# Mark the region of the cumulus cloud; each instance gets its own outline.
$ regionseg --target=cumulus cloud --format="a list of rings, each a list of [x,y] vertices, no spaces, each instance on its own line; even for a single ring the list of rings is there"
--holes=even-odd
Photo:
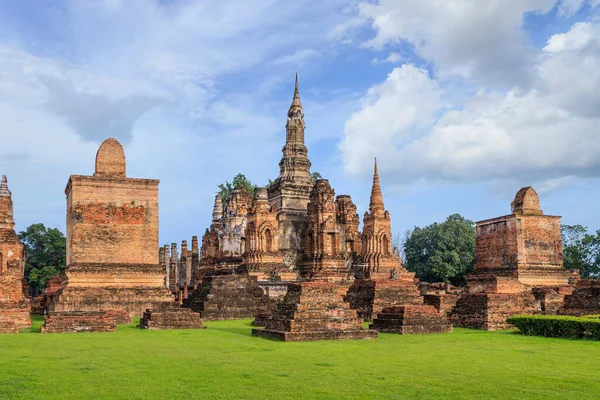
[[[316,60],[330,48],[330,28],[351,17],[336,11],[345,6],[346,0],[290,2],[278,0],[195,1],[129,0],[60,0],[50,3],[22,0],[16,8],[11,1],[0,6],[0,120],[3,143],[0,153],[0,166],[9,176],[19,199],[20,225],[41,221],[56,226],[64,226],[64,185],[70,173],[93,173],[93,160],[99,142],[109,136],[117,136],[125,145],[129,172],[133,176],[161,178],[161,231],[180,237],[201,233],[210,217],[212,189],[241,170],[265,180],[276,176],[281,142],[284,130],[286,106],[273,110],[273,92],[280,90],[284,81],[292,94],[294,65]],[[266,156],[258,162],[239,163],[249,155],[259,152]],[[277,83],[266,89],[260,85],[268,79]]]
[[[529,89],[514,88],[501,91],[483,88],[461,104],[445,104],[436,99],[446,99],[446,88],[423,71],[417,73],[421,85],[398,82],[399,71],[413,71],[413,76],[404,76],[402,80],[415,82],[414,67],[407,65],[393,71],[384,83],[373,87],[366,96],[366,104],[347,121],[340,146],[348,173],[357,173],[368,170],[371,156],[378,153],[385,156],[382,166],[402,184],[418,180],[437,181],[466,181],[500,179],[517,179],[522,182],[553,180],[557,182],[565,182],[567,177],[600,176],[600,34],[600,26],[593,22],[579,22],[565,32],[551,37],[534,66],[535,76]],[[416,105],[422,112],[419,127],[408,123],[405,114],[407,103]],[[407,91],[393,92],[399,85]]]
[[[504,85],[528,85],[533,78],[534,68],[539,51],[530,45],[522,28],[525,13],[547,13],[557,4],[557,0],[501,0],[479,1],[463,0],[455,1],[435,0],[426,2],[419,0],[381,0],[377,3],[365,2],[359,4],[359,15],[371,24],[375,34],[363,44],[377,50],[396,46],[401,43],[410,44],[419,56],[433,63],[437,73],[444,76],[457,75],[471,79],[481,84]],[[564,14],[572,14],[585,4],[585,0],[564,0],[558,3]]]

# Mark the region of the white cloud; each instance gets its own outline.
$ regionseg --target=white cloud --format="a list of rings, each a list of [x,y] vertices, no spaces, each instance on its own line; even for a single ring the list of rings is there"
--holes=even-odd
[[[381,0],[377,3],[365,2],[359,4],[359,14],[369,22],[376,34],[364,44],[378,51],[388,46],[392,48],[402,42],[410,44],[420,56],[434,63],[437,73],[446,76],[455,74],[481,82],[493,84],[517,84],[528,85],[531,78],[530,66],[535,63],[536,53],[535,49],[527,45],[526,34],[522,29],[524,13],[529,12],[547,13],[557,0],[498,0],[480,1],[464,0],[456,1],[434,0],[425,2],[420,0]],[[572,3],[569,9],[573,10],[575,6]]]
[[[0,123],[3,146],[0,150],[0,171],[8,175],[16,197],[17,222],[23,229],[25,224],[41,221],[54,226],[64,226],[64,186],[70,173],[89,174],[93,172],[94,155],[101,140],[114,135],[124,143],[131,176],[161,178],[161,231],[184,236],[202,233],[210,215],[212,192],[218,183],[242,170],[257,181],[276,177],[287,107],[273,111],[272,92],[281,88],[282,78],[292,95],[294,66],[314,60],[331,47],[330,27],[342,23],[351,16],[335,12],[346,4],[345,0],[292,2],[276,0],[254,1],[71,0],[64,0],[60,5],[40,4],[30,17],[35,18],[42,14],[53,19],[40,26],[11,31],[12,24],[3,24],[4,20],[12,18],[9,3],[0,7]],[[239,163],[260,151],[262,159]],[[261,84],[268,79],[277,83],[270,88]]]
[[[444,111],[440,102],[432,101],[432,92],[438,98],[445,98],[444,89],[434,89],[438,83],[421,74],[425,89],[418,85],[402,85],[409,90],[397,93],[380,89],[397,87],[398,81],[393,72],[384,83],[373,87],[367,94],[365,106],[347,121],[341,147],[346,170],[351,173],[367,172],[370,165],[370,155],[381,152],[386,156],[381,165],[395,178],[397,183],[407,183],[419,180],[434,181],[470,181],[498,179],[517,179],[521,182],[565,182],[568,177],[600,176],[600,50],[600,25],[590,22],[575,24],[568,32],[551,37],[535,67],[536,75],[530,90],[514,89],[507,91],[496,91],[483,88],[463,104],[453,104],[450,111]],[[405,123],[404,110],[407,103],[417,105],[424,115],[420,129]],[[405,71],[416,70],[405,65]]]
[[[398,63],[401,59],[402,61],[402,56],[397,52],[392,52],[387,57],[383,59],[375,58],[373,59],[373,63],[377,64],[386,63]]]

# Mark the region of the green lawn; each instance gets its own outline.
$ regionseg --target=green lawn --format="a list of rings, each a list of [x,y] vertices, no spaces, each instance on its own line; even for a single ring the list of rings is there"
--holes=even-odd
[[[451,334],[406,336],[383,334],[376,340],[299,343],[282,343],[251,337],[250,321],[206,322],[209,329],[200,331],[146,331],[131,326],[119,326],[117,333],[39,334],[40,319],[36,319],[31,333],[0,335],[0,399],[149,399],[153,398],[176,399],[250,398],[263,399],[304,398],[308,399],[361,398],[368,399],[401,398],[551,399],[600,398],[600,342],[526,337],[510,332],[491,332],[457,329]]]

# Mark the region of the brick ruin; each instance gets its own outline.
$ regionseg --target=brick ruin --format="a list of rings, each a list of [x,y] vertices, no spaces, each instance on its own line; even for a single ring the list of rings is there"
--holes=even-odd
[[[48,313],[47,323],[59,326],[61,319],[65,321],[65,331],[69,330],[70,322],[74,317],[80,325],[85,323],[85,314],[89,313],[90,330],[96,329],[97,312],[105,311],[120,319],[142,315],[145,309],[159,310],[172,307],[173,299],[164,282],[164,271],[159,262],[158,247],[158,180],[130,178],[126,177],[126,163],[123,148],[116,139],[111,138],[103,142],[96,155],[96,169],[93,176],[71,175],[65,190],[67,201],[67,268],[60,277],[54,280],[46,292],[46,302]]]
[[[0,333],[18,333],[19,329],[31,328],[30,313],[30,301],[27,297],[27,285],[24,278],[25,257],[24,246],[19,240],[14,228],[13,207],[12,194],[8,187],[7,177],[3,175],[0,182]]]
[[[403,305],[405,306],[386,307],[377,315],[370,327],[370,329],[385,333],[412,334],[428,334],[452,332],[453,328],[445,315],[439,313],[433,306],[427,305]]]
[[[282,302],[278,303],[275,312],[264,321],[265,329],[253,329],[253,335],[282,341],[307,341],[331,339],[362,339],[377,338],[377,332],[363,329],[363,321],[344,299],[349,285],[348,277],[352,272],[350,267],[352,254],[348,252],[344,244],[340,239],[342,230],[336,219],[337,214],[334,191],[327,180],[319,179],[315,183],[310,194],[310,200],[307,206],[308,220],[305,251],[299,265],[299,273],[304,280],[290,285]]]
[[[361,250],[354,261],[354,271],[356,279],[349,289],[346,298],[353,308],[357,309],[361,317],[369,322],[386,307],[410,305],[423,306],[423,298],[420,294],[414,274],[403,268],[401,258],[392,251],[392,237],[390,213],[385,208],[378,173],[377,162],[375,161],[373,182],[370,200],[369,211],[364,213],[363,230],[361,237]],[[432,311],[428,308],[423,308],[423,312]],[[433,314],[438,314],[436,309]]]
[[[600,280],[586,280],[579,280],[570,293],[564,294],[564,302],[559,304],[558,313],[560,314],[577,316],[595,314],[600,314]]]
[[[154,330],[173,329],[206,329],[200,316],[200,314],[189,309],[172,308],[158,311],[150,310],[151,309],[145,311],[140,321],[140,327],[144,329]]]
[[[572,290],[572,284],[578,280],[578,274],[564,269],[563,262],[560,217],[544,215],[541,209],[538,196],[533,188],[526,187],[519,190],[511,206],[513,212],[509,215],[477,222],[476,227],[475,267],[472,273],[467,275],[468,289],[460,298],[451,318],[456,325],[490,330],[505,329],[511,327],[506,322],[506,318],[516,314],[548,313],[554,315],[566,297]]]

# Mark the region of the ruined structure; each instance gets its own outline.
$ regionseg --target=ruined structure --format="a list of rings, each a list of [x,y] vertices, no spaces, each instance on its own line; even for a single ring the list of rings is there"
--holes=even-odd
[[[564,303],[559,304],[558,313],[565,315],[572,315],[577,316],[595,314],[600,314],[600,280],[589,280],[581,280],[576,284],[571,292],[564,295]]]
[[[203,325],[203,321],[199,314],[189,309],[174,308],[170,309],[165,309],[160,311],[148,310],[145,311],[140,321],[140,327],[144,329],[154,330],[173,329],[206,329],[206,326]]]
[[[68,312],[76,311],[78,318],[85,318],[85,312],[96,312],[104,310],[117,310],[131,317],[140,315],[148,308],[159,309],[172,306],[171,292],[166,288],[164,271],[159,263],[158,250],[158,180],[130,178],[126,177],[126,163],[123,148],[117,140],[111,138],[103,142],[96,155],[96,169],[93,176],[71,175],[65,190],[67,201],[67,268],[59,278],[60,283],[47,292],[47,307],[49,312],[60,312],[52,315],[53,323],[59,323],[61,318],[67,321]],[[90,318],[96,314],[90,313]]]
[[[304,249],[306,229],[308,224],[307,213],[307,207],[313,183],[310,173],[311,162],[308,158],[308,151],[304,142],[305,126],[304,115],[298,88],[298,77],[297,74],[293,99],[287,114],[286,135],[286,141],[282,150],[283,156],[279,164],[280,170],[279,175],[268,189],[269,202],[273,205],[277,213],[279,240],[279,248],[291,268],[295,268],[298,257]]]
[[[537,194],[532,187],[524,187],[518,191],[511,206],[513,213],[502,217],[476,222],[476,231],[475,267],[472,273],[467,275],[468,291],[462,295],[453,313],[452,321],[461,326],[491,330],[504,329],[510,327],[506,322],[506,318],[513,315],[556,310],[556,303],[561,303],[570,283],[578,279],[578,275],[563,268],[562,244],[560,226],[560,217],[543,215]]]
[[[245,232],[246,244],[246,250],[243,255],[243,263],[246,267],[250,275],[255,276],[262,281],[272,280],[274,276],[284,280],[294,280],[297,274],[285,267],[283,257],[279,249],[279,241],[277,213],[274,207],[269,203],[267,188],[257,188],[254,191],[254,197],[249,211],[247,215],[247,223]]]
[[[382,310],[373,321],[370,328],[379,332],[405,334],[428,334],[452,332],[453,328],[444,314],[440,314],[433,306],[425,305],[408,305],[404,306],[387,307]]]
[[[30,302],[26,296],[26,284],[24,278],[25,255],[24,246],[19,240],[14,228],[13,208],[12,195],[8,187],[7,177],[3,175],[0,182],[0,333],[17,333],[19,329],[31,327],[30,314]]]
[[[187,298],[183,299],[183,306],[199,313],[204,320],[220,320],[252,318],[256,314],[269,312],[271,305],[269,297],[258,284],[257,278],[244,273],[236,274],[224,273],[204,276],[201,283]]]
[[[310,201],[307,207],[309,223],[307,229],[305,249],[306,253],[299,265],[300,274],[306,281],[290,284],[287,293],[271,317],[263,321],[265,329],[253,329],[253,335],[282,341],[308,341],[330,339],[360,339],[377,338],[377,332],[364,330],[362,318],[343,299],[349,285],[346,280],[351,272],[347,251],[340,242],[341,228],[336,219],[337,213],[333,190],[326,179],[319,179],[315,183],[310,194]]]
[[[353,308],[357,309],[361,317],[369,321],[385,307],[409,305],[423,305],[423,300],[416,284],[415,275],[402,267],[402,260],[392,250],[391,235],[391,221],[390,214],[385,208],[379,179],[377,163],[375,160],[373,183],[370,199],[369,211],[364,214],[364,224],[361,241],[362,245],[361,252],[354,265],[354,272],[357,279],[349,289],[346,299]]]
[[[338,224],[338,211],[336,207],[335,194],[327,179],[317,179],[310,194],[310,200],[307,206],[308,226],[305,238],[306,242],[304,256],[299,264],[299,272],[301,277],[306,280],[323,279],[331,281],[339,281],[346,280],[351,275],[352,253],[347,252],[345,241],[340,239],[345,226]],[[343,203],[351,210],[353,205],[349,195]]]
[[[63,312],[49,312],[45,317],[45,321],[41,328],[41,333],[71,333],[94,332],[116,332],[116,319],[114,315],[111,315],[104,311],[65,311]]]

